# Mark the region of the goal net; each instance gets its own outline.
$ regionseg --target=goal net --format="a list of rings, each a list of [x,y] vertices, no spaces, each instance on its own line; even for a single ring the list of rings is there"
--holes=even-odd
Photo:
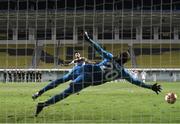
[[[26,70],[30,69],[35,70],[47,69],[46,71],[55,69],[71,69],[74,65],[69,65],[75,58],[75,53],[78,52],[81,56],[97,63],[101,62],[102,58],[88,42],[82,37],[82,32],[87,31],[94,41],[98,42],[105,50],[111,52],[115,57],[127,50],[130,54],[130,60],[123,67],[138,70],[146,70],[155,69],[163,71],[163,68],[172,70],[180,68],[180,0],[0,0],[0,67],[2,74],[0,74],[1,79],[6,79],[9,74],[14,78],[11,72],[13,68],[13,75],[19,73],[25,81],[25,79],[18,70]],[[5,122],[9,123],[16,122],[16,123],[37,122],[79,122],[99,122],[103,123],[124,122],[135,122],[144,123],[160,122],[164,123],[171,122],[180,122],[180,118],[172,112],[180,113],[179,110],[175,109],[178,105],[169,109],[156,97],[154,101],[148,103],[147,95],[145,90],[139,90],[135,87],[131,88],[129,85],[123,84],[120,94],[121,98],[118,102],[119,84],[114,83],[112,86],[108,84],[95,89],[91,88],[74,98],[63,101],[61,105],[63,109],[57,105],[56,109],[51,108],[44,112],[39,119],[31,117],[32,110],[27,107],[35,104],[26,97],[22,102],[18,102],[12,98],[12,101],[19,105],[23,102],[25,106],[17,108],[16,107],[10,108],[12,102],[7,98],[3,97],[8,104],[7,105],[0,100],[3,109],[0,113],[0,123]],[[3,86],[6,84],[0,84],[0,95],[2,86],[6,87],[1,91],[6,92],[16,87],[18,92],[12,91],[19,100],[22,92],[29,95],[26,89],[29,87],[30,92],[33,93],[35,88],[41,89],[44,84],[24,84],[20,86],[16,83],[13,85]],[[176,81],[179,73],[174,77],[173,72],[167,75]],[[55,75],[53,71],[48,76],[58,78],[59,75]],[[157,75],[149,71],[149,75],[156,79]],[[136,94],[140,95],[132,97],[127,94]],[[150,95],[150,98],[154,99],[155,96]],[[172,86],[166,83],[167,88]],[[144,99],[146,100],[141,100],[141,94]],[[97,97],[94,101],[92,96]],[[138,105],[142,106],[142,108],[136,107]],[[153,109],[148,109],[149,105]],[[161,111],[155,110],[161,108]],[[131,100],[127,101],[130,96]],[[156,103],[163,104],[162,106]],[[137,96],[137,103],[135,98]],[[109,102],[107,98],[111,99]],[[152,111],[159,111],[154,113]],[[156,118],[153,114],[157,115]],[[142,94],[138,92],[143,92]]]

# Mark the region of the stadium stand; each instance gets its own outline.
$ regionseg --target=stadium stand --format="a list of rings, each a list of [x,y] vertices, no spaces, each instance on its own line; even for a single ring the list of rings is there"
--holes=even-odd
[[[137,66],[138,67],[143,68],[147,67],[149,68],[151,67],[156,68],[160,67],[165,68],[175,68],[180,66],[180,48],[178,44],[170,45],[172,44],[161,44],[147,45],[137,44],[133,47],[136,58]],[[33,57],[34,47],[33,45],[9,45],[8,48],[4,45],[1,45],[0,53],[1,57],[0,66],[2,68],[27,68],[31,67]],[[41,54],[39,63],[37,67],[38,68],[71,68],[71,66],[63,67],[61,65],[62,63],[66,63],[70,62],[73,58],[73,53],[68,54],[67,49],[71,46],[66,45],[65,47],[63,46],[62,45],[59,49],[59,54],[57,58],[57,65],[56,62],[56,56],[55,52],[58,52],[54,49],[56,49],[55,45],[50,44],[52,45],[44,45]],[[129,48],[127,44],[122,45],[114,44],[107,44],[103,45],[103,47],[110,51],[115,55],[116,55],[120,52],[127,51]],[[96,61],[100,61],[100,57],[91,51],[91,49],[87,46],[83,49],[87,49],[83,52],[83,56]],[[130,60],[126,65],[127,67],[131,67],[132,63]],[[71,52],[76,51],[75,49]],[[82,50],[81,48],[80,53]]]
[[[180,67],[180,45],[178,44],[173,44],[175,45],[169,44],[152,44],[150,45],[135,45],[134,49],[136,57],[136,62],[137,60],[138,67],[143,68],[175,68]],[[131,64],[129,61],[126,65],[126,66],[130,66]]]
[[[11,45],[5,46],[7,45],[0,45],[0,68],[29,68],[31,64],[33,51],[33,46],[35,45]]]

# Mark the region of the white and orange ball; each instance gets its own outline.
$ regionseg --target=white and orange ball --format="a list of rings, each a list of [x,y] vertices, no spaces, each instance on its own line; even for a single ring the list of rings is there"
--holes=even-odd
[[[176,102],[177,96],[175,93],[169,92],[171,93],[167,93],[165,96],[165,100],[170,104],[174,104]]]

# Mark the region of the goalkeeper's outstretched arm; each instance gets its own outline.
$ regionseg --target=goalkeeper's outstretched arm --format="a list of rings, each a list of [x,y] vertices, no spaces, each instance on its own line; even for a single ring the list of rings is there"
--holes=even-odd
[[[113,55],[109,52],[105,51],[98,43],[92,40],[89,36],[87,32],[84,32],[84,36],[86,41],[90,43],[100,55],[102,57],[108,59],[112,59],[113,57]]]
[[[131,76],[131,75],[127,70],[123,69],[122,72],[124,80],[125,79],[129,82],[138,86],[145,88],[150,89],[157,93],[158,95],[160,91],[161,93],[162,88],[161,90],[161,85],[159,85],[156,83],[152,85],[150,84],[146,84],[142,81],[141,81],[138,79]]]

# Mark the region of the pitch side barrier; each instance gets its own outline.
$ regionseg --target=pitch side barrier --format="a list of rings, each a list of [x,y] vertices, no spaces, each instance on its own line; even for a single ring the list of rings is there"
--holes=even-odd
[[[0,81],[3,82],[48,82],[56,79],[62,76],[70,71],[72,69],[0,69]],[[180,68],[128,68],[127,70],[135,77],[133,78],[138,78],[141,80],[149,81],[153,82],[160,81],[172,82],[176,82],[180,81]]]

